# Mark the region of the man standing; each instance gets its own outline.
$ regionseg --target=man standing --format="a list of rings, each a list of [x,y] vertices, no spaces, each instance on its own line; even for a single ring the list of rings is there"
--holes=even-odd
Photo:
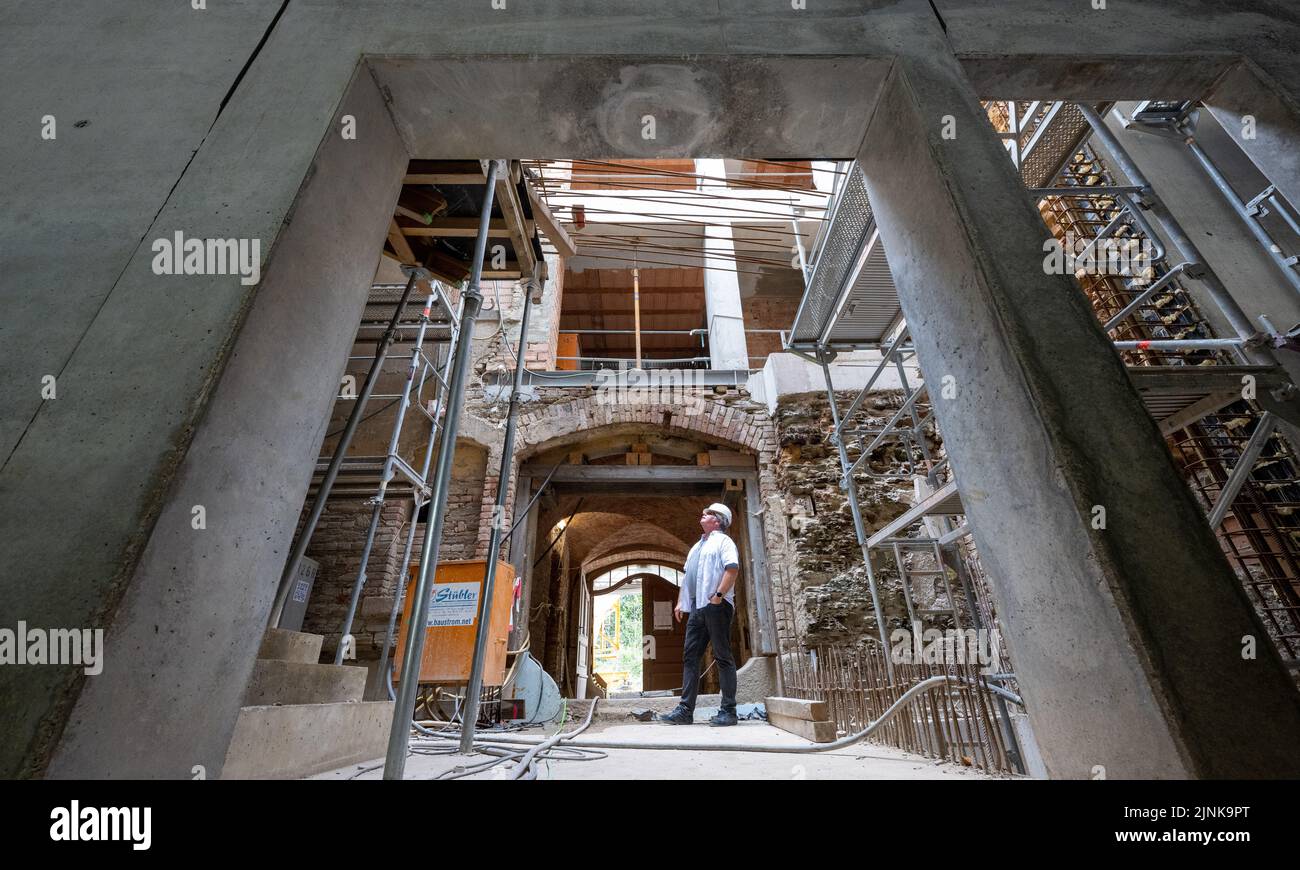
[[[684,648],[684,672],[681,702],[671,713],[659,716],[658,721],[670,724],[691,724],[700,681],[700,664],[706,645],[711,645],[715,661],[718,666],[722,699],[720,712],[709,721],[712,726],[736,726],[736,665],[730,649],[731,627],[734,614],[734,590],[739,568],[738,549],[726,532],[732,521],[731,509],[720,503],[714,503],[705,509],[699,520],[704,534],[688,553],[678,603],[673,613],[677,621],[688,617]]]

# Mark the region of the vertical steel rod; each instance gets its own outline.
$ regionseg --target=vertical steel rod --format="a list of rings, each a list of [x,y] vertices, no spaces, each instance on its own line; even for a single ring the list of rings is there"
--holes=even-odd
[[[477,626],[470,674],[461,726],[460,752],[467,755],[472,752],[491,620],[497,561],[503,537],[503,519],[513,465],[519,395],[522,387],[532,300],[538,274],[536,269],[526,288],[512,389],[503,444],[484,581],[478,605]]]
[[[430,601],[429,596],[433,570],[437,562],[446,511],[448,486],[453,462],[466,378],[470,367],[473,331],[482,302],[480,285],[490,225],[495,185],[499,170],[499,161],[493,160],[488,167],[483,202],[468,286],[462,297],[458,335],[448,388],[448,400],[441,436],[430,508],[403,655],[400,685],[391,727],[384,768],[384,780],[399,780],[403,777],[409,741],[410,725],[420,673]]]

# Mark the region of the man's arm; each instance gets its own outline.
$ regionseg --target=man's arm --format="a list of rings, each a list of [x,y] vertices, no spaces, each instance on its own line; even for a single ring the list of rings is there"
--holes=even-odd
[[[724,572],[717,589],[716,597],[723,599],[733,588],[738,578],[739,554],[734,542],[728,536],[725,537],[721,554],[724,566]]]
[[[725,569],[721,580],[717,589],[717,597],[724,597],[729,593],[734,586],[738,576],[738,566],[733,565]]]

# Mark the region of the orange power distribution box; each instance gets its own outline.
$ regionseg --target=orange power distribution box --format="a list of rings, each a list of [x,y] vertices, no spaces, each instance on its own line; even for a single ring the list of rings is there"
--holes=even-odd
[[[555,366],[556,370],[576,370],[580,367],[577,359],[580,355],[579,335],[575,333],[559,333],[557,337],[557,348]]]
[[[483,560],[441,561],[436,568],[419,679],[421,683],[447,684],[468,683],[477,626],[477,613],[487,561]],[[501,686],[504,681],[510,612],[513,602],[514,567],[498,560],[496,571],[483,678],[484,686]],[[401,655],[413,606],[414,588],[420,565],[410,565],[403,613],[394,660],[395,679],[401,679]]]

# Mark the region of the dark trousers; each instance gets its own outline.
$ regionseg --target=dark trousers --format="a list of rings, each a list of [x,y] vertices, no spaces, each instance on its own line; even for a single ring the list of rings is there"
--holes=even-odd
[[[707,645],[711,646],[719,672],[722,711],[734,714],[736,709],[736,666],[730,647],[731,627],[734,611],[732,604],[724,600],[720,605],[707,604],[692,611],[688,619],[684,644],[684,670],[681,706],[693,714],[699,689],[701,660]]]

